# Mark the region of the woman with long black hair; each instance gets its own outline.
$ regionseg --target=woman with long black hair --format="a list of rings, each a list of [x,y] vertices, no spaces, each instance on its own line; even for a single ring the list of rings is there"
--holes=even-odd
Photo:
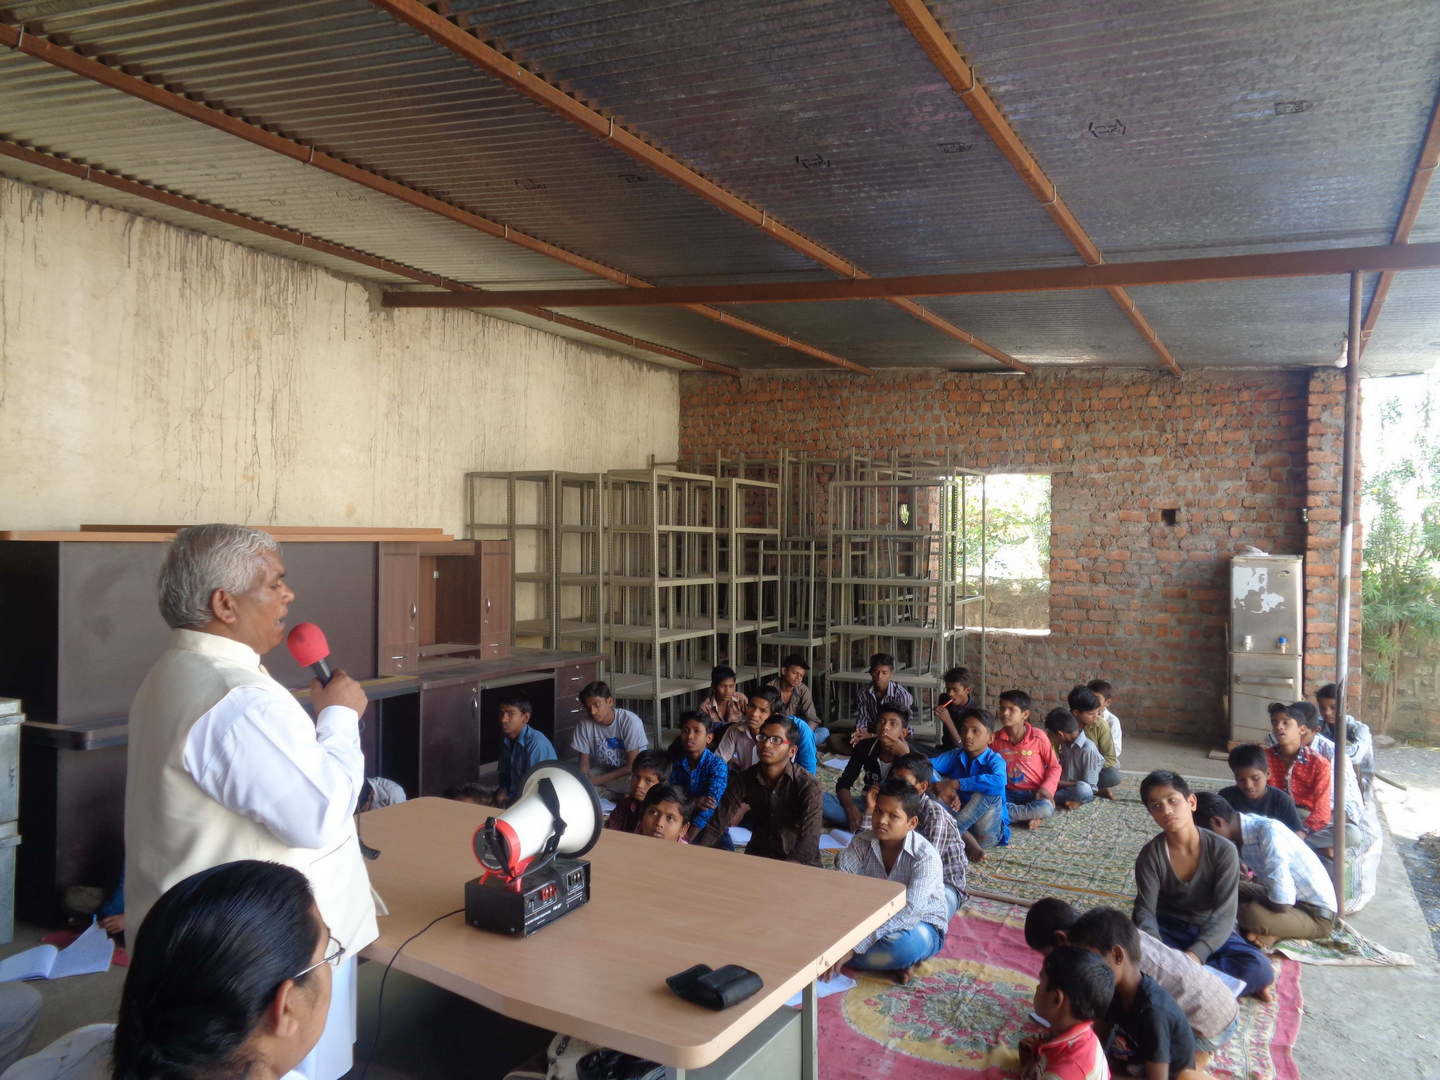
[[[290,867],[261,861],[238,861],[201,871],[172,886],[150,909],[137,933],[116,1025],[96,1024],[70,1033],[39,1054],[20,1061],[4,1074],[3,1080],[275,1080],[288,1076],[313,1048],[324,1028],[331,994],[331,967],[345,952],[321,920],[305,875]]]

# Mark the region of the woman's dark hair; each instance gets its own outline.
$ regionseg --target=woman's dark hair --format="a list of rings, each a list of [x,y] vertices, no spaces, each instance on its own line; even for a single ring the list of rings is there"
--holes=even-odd
[[[133,943],[130,968],[125,979],[113,1049],[113,1080],[205,1080],[246,1075],[251,1064],[243,1058],[244,1046],[282,984],[310,965],[324,931],[307,878],[299,870],[276,863],[249,860],[227,863],[194,874],[168,889],[145,916]],[[314,977],[313,972],[298,980],[302,985]]]

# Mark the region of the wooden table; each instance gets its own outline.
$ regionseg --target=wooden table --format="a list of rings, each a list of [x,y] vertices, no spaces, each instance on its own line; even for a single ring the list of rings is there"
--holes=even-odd
[[[607,831],[591,852],[592,900],[526,940],[470,928],[459,914],[443,920],[405,947],[393,966],[506,1016],[659,1062],[681,1071],[711,1064],[803,989],[802,1075],[811,1080],[817,1075],[815,978],[904,905],[904,888],[896,883]],[[391,912],[379,920],[380,936],[362,955],[381,964],[392,960],[399,945],[437,916],[463,906],[463,884],[480,872],[470,844],[474,831],[493,810],[437,798],[421,798],[361,815],[363,839],[384,854],[369,865],[372,882]],[[742,1004],[717,1013],[683,1001],[670,992],[664,978],[696,963],[744,965],[761,975],[765,988]]]

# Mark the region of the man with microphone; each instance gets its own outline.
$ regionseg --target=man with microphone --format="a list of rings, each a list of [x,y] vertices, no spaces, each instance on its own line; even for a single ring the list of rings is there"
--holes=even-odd
[[[343,671],[309,686],[315,719],[264,669],[260,658],[283,641],[287,609],[294,598],[276,542],[264,532],[236,525],[210,524],[180,530],[171,544],[159,577],[159,610],[172,631],[167,647],[141,685],[130,711],[125,818],[127,923],[138,928],[150,907],[169,886],[200,870],[237,859],[270,859],[306,873],[334,946],[343,949],[333,975],[331,1002],[324,1035],[296,1071],[310,1080],[337,1080],[351,1069],[355,1035],[356,957],[378,934],[373,899],[352,816],[365,779],[357,724],[367,702],[363,689]]]

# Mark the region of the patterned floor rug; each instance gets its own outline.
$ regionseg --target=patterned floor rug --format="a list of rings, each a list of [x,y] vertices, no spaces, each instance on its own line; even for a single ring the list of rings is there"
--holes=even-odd
[[[887,978],[858,974],[855,988],[820,1002],[821,1076],[826,1080],[1003,1080],[1016,1075],[1013,1049],[1020,1038],[1037,1030],[1028,1017],[1040,958],[1023,941],[1023,907],[976,898],[954,919],[942,953],[921,965],[908,985],[900,986]],[[1291,1052],[1298,1034],[1302,1004],[1297,964],[1277,959],[1277,1002],[1266,1006],[1251,999],[1241,1002],[1241,1028],[1212,1061],[1209,1069],[1218,1080],[1298,1080],[1299,1074]]]

